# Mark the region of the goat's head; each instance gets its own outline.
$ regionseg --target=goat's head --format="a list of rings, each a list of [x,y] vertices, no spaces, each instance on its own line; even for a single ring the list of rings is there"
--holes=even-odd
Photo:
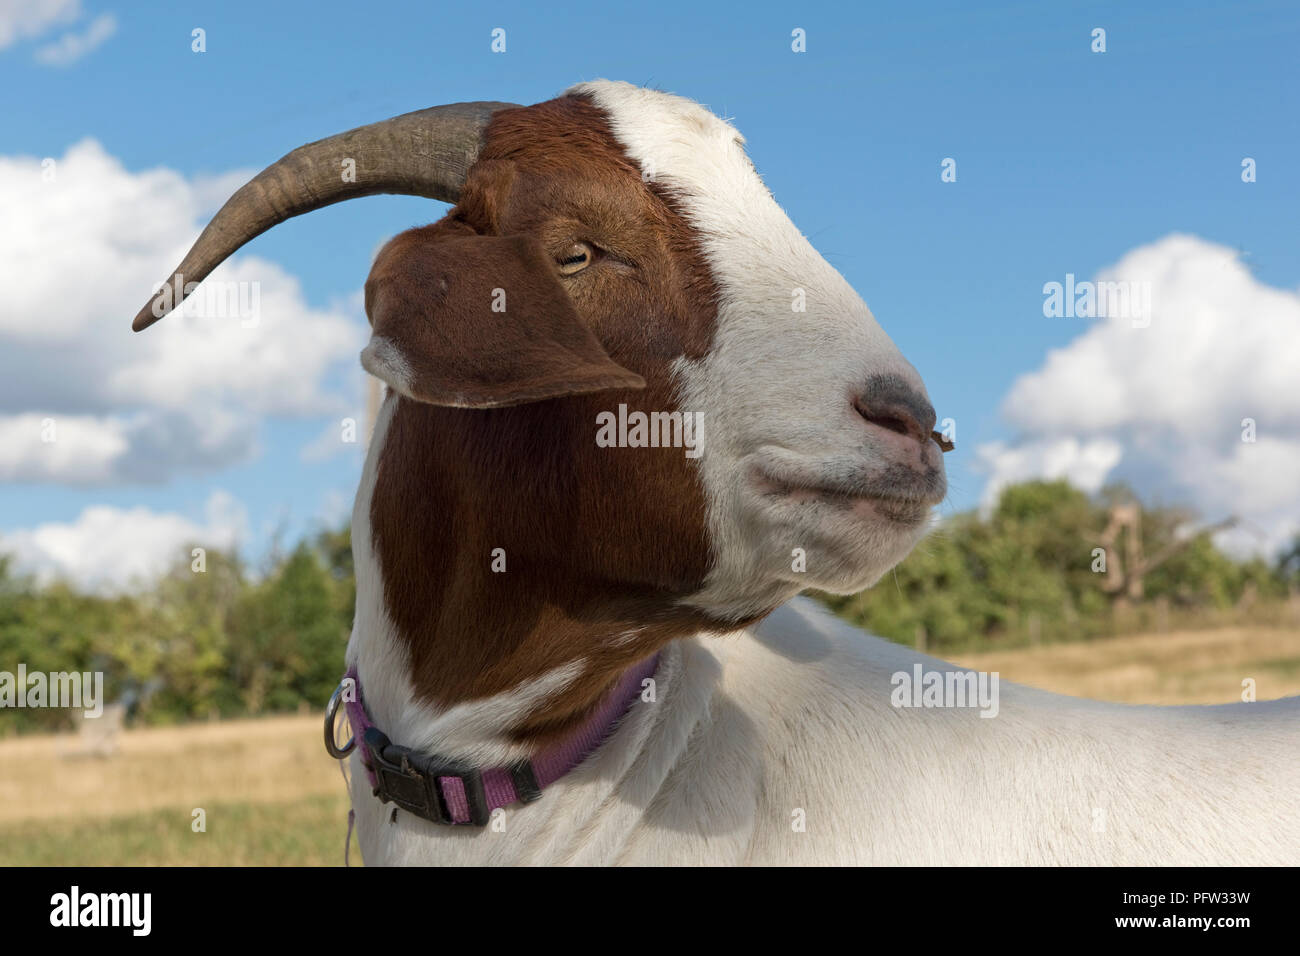
[[[691,101],[618,83],[595,82],[533,107],[469,103],[411,114],[302,147],[260,175],[226,204],[177,272],[194,283],[247,240],[287,217],[356,195],[398,191],[456,202],[443,221],[404,233],[381,249],[366,285],[366,307],[374,331],[361,362],[391,388],[369,517],[389,615],[410,640],[469,577],[490,578],[491,549],[504,548],[508,564],[497,598],[479,609],[508,631],[519,626],[501,608],[532,586],[542,606],[619,631],[632,653],[647,649],[625,635],[640,622],[673,620],[681,627],[724,627],[760,616],[806,586],[847,593],[872,583],[915,545],[946,485],[924,386],[850,286],[807,242],[764,187],[733,127]],[[696,417],[698,454],[679,447],[600,447],[600,413],[629,412],[689,412]],[[148,304],[135,322],[142,329],[173,305]],[[356,181],[343,181],[339,162],[357,157]],[[460,546],[473,553],[467,565],[448,553]]]

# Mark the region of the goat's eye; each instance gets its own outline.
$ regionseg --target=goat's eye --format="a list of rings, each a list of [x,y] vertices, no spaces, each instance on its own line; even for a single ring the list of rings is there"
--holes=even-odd
[[[584,242],[577,242],[568,247],[557,260],[561,274],[566,276],[575,274],[586,268],[594,258],[594,251],[592,246]]]

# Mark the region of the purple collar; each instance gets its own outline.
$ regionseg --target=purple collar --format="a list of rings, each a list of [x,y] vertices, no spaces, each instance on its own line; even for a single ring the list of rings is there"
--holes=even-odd
[[[361,747],[361,758],[376,797],[438,824],[486,826],[493,810],[517,802],[530,803],[540,798],[542,790],[569,772],[599,747],[640,696],[644,681],[654,675],[658,662],[657,653],[627,670],[586,721],[569,736],[532,757],[506,767],[476,768],[437,755],[421,753],[394,744],[372,724],[365,709],[356,667],[351,667],[327,709],[325,731],[326,747],[332,756],[344,758],[356,744]],[[334,742],[334,719],[347,679],[351,679],[356,692],[343,702],[353,734],[352,741],[340,749]]]

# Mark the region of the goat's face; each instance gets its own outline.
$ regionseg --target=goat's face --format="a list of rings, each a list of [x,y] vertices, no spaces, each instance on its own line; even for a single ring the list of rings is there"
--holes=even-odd
[[[912,549],[946,487],[939,447],[929,438],[935,419],[921,382],[851,287],[806,241],[763,186],[735,129],[691,101],[627,85],[601,82],[577,87],[559,100],[496,114],[457,205],[444,221],[395,238],[378,256],[367,285],[367,309],[375,331],[362,363],[404,397],[398,413],[406,418],[388,438],[428,462],[403,472],[437,484],[440,501],[450,485],[500,491],[503,500],[485,504],[505,547],[565,568],[567,574],[664,595],[713,619],[734,621],[762,614],[806,586],[846,593],[869,585]],[[599,414],[635,411],[697,415],[699,457],[680,447],[599,447]],[[391,524],[409,520],[422,486],[390,472],[389,501],[404,501]],[[455,481],[433,476],[447,467],[461,470]]]

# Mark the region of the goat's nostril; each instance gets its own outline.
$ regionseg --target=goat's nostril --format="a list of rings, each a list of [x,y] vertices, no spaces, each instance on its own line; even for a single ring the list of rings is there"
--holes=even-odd
[[[924,444],[929,442],[936,417],[929,405],[920,398],[909,398],[903,401],[876,402],[869,404],[860,398],[854,402],[855,411],[871,425],[902,435],[909,436]]]
[[[880,416],[866,416],[866,420],[885,429],[901,434],[906,435],[915,431],[915,427],[909,427],[908,422],[900,418],[888,415]]]
[[[879,375],[868,380],[863,388],[853,397],[853,405],[857,413],[872,426],[914,438],[923,445],[929,445],[936,420],[934,409],[917,386],[897,375]]]

